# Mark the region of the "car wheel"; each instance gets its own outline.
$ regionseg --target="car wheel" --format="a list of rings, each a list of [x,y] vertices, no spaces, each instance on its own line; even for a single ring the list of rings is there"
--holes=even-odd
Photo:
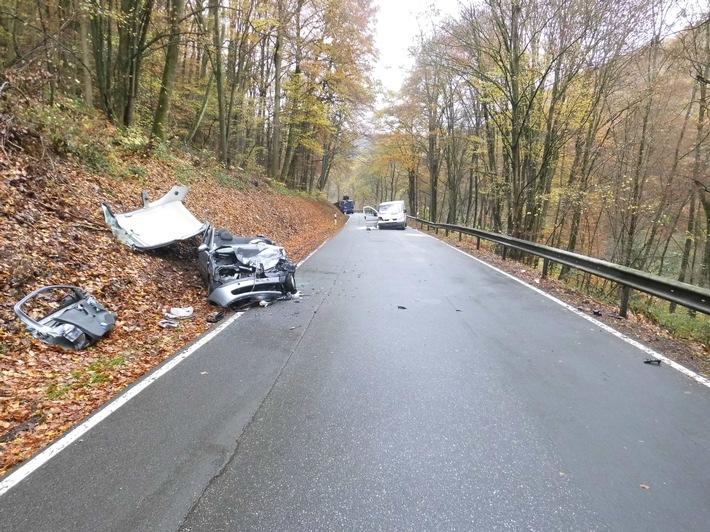
[[[295,281],[295,277],[293,273],[288,273],[284,282],[284,285],[288,293],[293,293],[297,292],[296,282]]]

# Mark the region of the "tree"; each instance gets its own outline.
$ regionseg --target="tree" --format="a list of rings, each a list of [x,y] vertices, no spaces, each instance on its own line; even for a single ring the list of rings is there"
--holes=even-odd
[[[171,99],[175,84],[178,66],[180,39],[180,25],[184,15],[185,0],[169,0],[169,20],[170,34],[168,40],[165,62],[159,96],[152,128],[152,135],[164,142],[167,137],[167,122]]]

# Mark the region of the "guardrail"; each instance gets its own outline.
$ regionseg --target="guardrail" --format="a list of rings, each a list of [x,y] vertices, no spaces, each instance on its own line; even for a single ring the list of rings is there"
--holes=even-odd
[[[480,239],[495,242],[504,246],[503,258],[505,258],[505,249],[512,248],[540,257],[544,259],[542,277],[546,277],[550,261],[565,265],[618,283],[622,288],[620,315],[625,317],[627,313],[630,288],[664,299],[705,314],[710,314],[710,290],[684,283],[601,260],[504,235],[471,228],[447,224],[435,223],[408,215],[409,219],[431,228],[445,230],[447,235],[451,232],[458,232],[460,240],[462,233],[477,237],[477,248],[480,248]]]

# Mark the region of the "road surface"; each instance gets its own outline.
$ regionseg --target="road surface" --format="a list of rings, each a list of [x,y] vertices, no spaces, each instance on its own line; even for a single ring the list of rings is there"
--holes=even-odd
[[[416,230],[368,231],[356,214],[341,232],[300,267],[297,275],[302,298],[248,311],[223,331],[0,497],[1,530],[187,530],[565,530],[707,530],[710,516],[710,389],[668,367],[643,364],[648,354],[531,289]]]

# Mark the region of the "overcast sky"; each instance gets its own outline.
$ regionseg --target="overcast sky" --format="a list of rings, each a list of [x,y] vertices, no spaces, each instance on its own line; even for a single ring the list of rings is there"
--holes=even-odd
[[[376,36],[377,44],[380,54],[380,60],[374,71],[375,78],[380,80],[386,89],[398,90],[406,72],[411,64],[407,51],[418,32],[419,24],[416,16],[428,10],[428,6],[435,4],[437,9],[444,15],[457,13],[458,0],[375,0],[375,4],[380,8],[377,17]]]

